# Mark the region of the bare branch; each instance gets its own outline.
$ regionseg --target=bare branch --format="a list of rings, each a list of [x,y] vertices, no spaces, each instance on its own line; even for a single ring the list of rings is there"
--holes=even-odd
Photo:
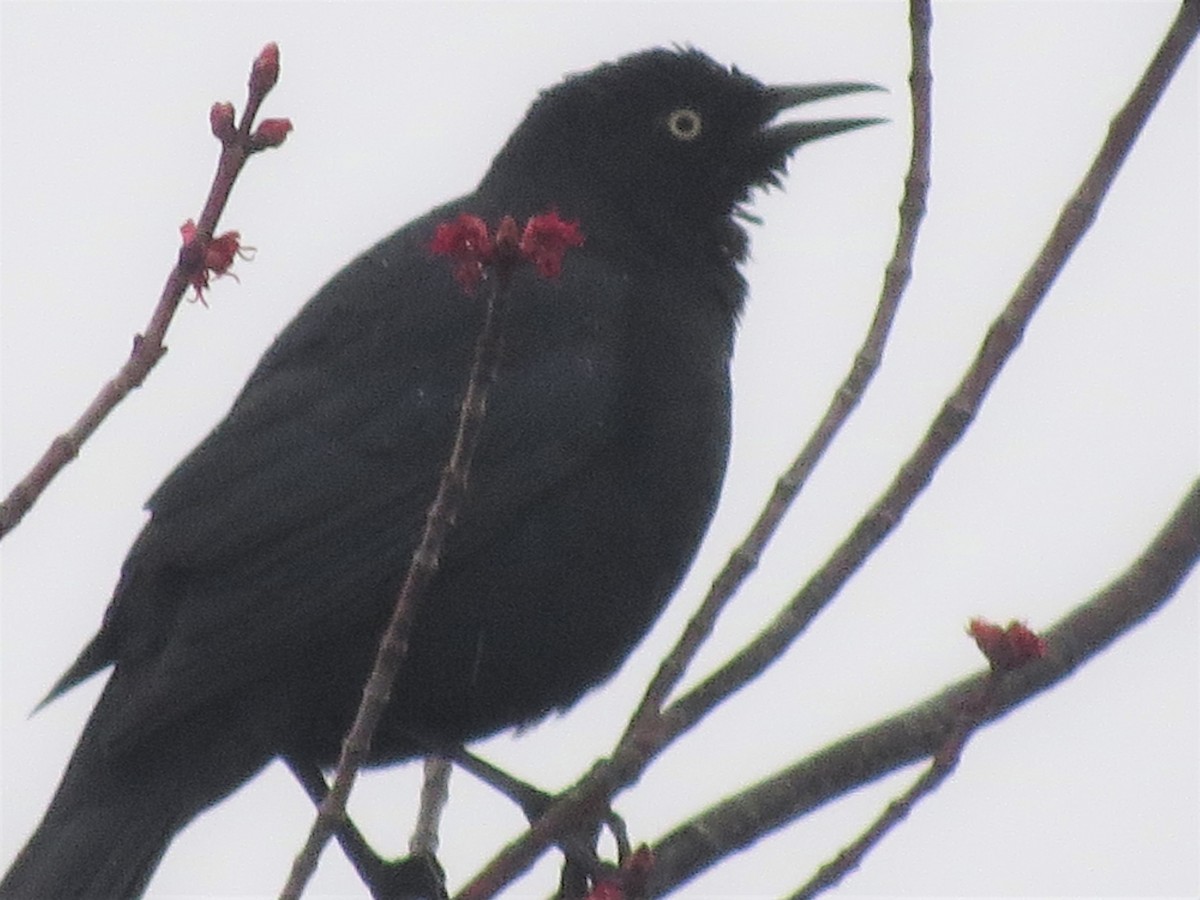
[[[223,145],[210,191],[195,229],[196,239],[184,241],[145,331],[135,336],[132,351],[115,376],[107,382],[70,429],[55,438],[37,463],[0,504],[0,539],[14,529],[59,471],[77,456],[84,443],[110,413],[133,389],[139,387],[167,350],[162,341],[187,287],[206,277],[206,252],[237,178],[250,155],[269,146],[278,146],[292,127],[286,119],[265,120],[257,131],[250,132],[258,109],[279,76],[278,47],[269,43],[256,59],[251,71],[246,109],[236,129],[233,125],[233,107],[229,104],[215,104],[210,114],[214,133]]]
[[[281,900],[297,900],[314,870],[323,846],[345,818],[345,807],[358,772],[367,758],[373,734],[390,698],[395,678],[407,654],[409,636],[417,605],[437,570],[444,542],[460,507],[483,420],[487,396],[500,360],[501,340],[500,327],[508,297],[507,279],[495,278],[490,282],[484,315],[460,412],[454,443],[433,500],[427,512],[424,528],[383,636],[354,721],[345,738],[332,785],[320,807],[305,844],[298,855],[280,896]]]
[[[386,865],[369,845],[355,824],[346,817],[337,829],[336,836],[343,851],[363,882],[371,888],[374,893],[378,893],[377,887],[384,883]],[[327,795],[329,788],[320,767],[288,757],[284,762],[310,798],[315,806],[319,807]]]
[[[899,208],[898,233],[892,257],[885,270],[881,293],[872,323],[846,377],[835,392],[821,421],[784,474],[779,478],[769,500],[744,540],[732,553],[677,643],[660,665],[626,731],[623,741],[654,718],[711,631],[726,604],[758,564],[763,550],[825,452],[860,401],[882,361],[884,347],[904,291],[910,279],[919,227],[924,217],[930,180],[931,138],[931,72],[929,64],[930,19],[927,9],[924,16],[913,15],[911,33],[912,57],[910,76],[913,135],[910,163]]]
[[[905,711],[848,736],[705,811],[656,842],[654,850],[657,862],[651,886],[655,895],[668,893],[723,857],[848,792],[939,751],[951,737],[963,712],[986,686],[991,672],[981,672],[950,686]],[[1058,683],[1164,605],[1171,598],[1200,556],[1200,479],[1193,484],[1166,524],[1125,572],[1053,626],[1039,633],[1047,643],[1047,656],[1006,675],[998,683],[980,723],[985,725]]]
[[[1063,267],[1090,227],[1123,162],[1195,36],[1200,22],[1200,3],[1185,4],[1125,106],[1114,119],[1105,140],[1074,196],[1067,202],[1042,249],[999,316],[992,323],[977,354],[954,392],[947,398],[919,445],[900,469],[890,485],[821,568],[807,582],[772,623],[732,659],[667,709],[653,739],[663,743],[691,727],[710,710],[758,675],[793,642],[902,519],[974,419],[989,390],[1018,345],[1026,327]]]
[[[426,854],[430,856],[435,855],[438,848],[438,838],[440,819],[449,798],[449,781],[452,767],[448,759],[438,756],[426,757],[424,764],[424,772],[417,823],[409,843],[409,852],[414,855]]]

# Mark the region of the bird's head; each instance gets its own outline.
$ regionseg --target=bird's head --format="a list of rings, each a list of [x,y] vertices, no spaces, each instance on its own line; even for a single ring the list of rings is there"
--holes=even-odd
[[[804,143],[881,121],[875,117],[775,123],[779,113],[810,101],[877,88],[860,83],[772,86],[718,63],[696,49],[653,49],[569,77],[540,95],[495,161],[483,185],[512,193],[535,205],[555,205],[590,229],[587,219],[599,216],[620,221],[637,240],[667,239],[671,236],[710,234],[729,255],[740,256],[744,238],[732,220],[754,188],[778,184],[791,154]]]

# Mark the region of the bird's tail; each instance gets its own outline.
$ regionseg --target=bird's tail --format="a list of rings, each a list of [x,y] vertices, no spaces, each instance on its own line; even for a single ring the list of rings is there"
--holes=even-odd
[[[148,797],[86,798],[77,791],[66,794],[60,791],[41,823],[22,850],[0,884],[0,898],[123,898],[140,896],[178,825],[172,810],[152,804]]]
[[[39,900],[50,898],[124,898],[140,896],[175,833],[197,814],[238,787],[268,762],[271,755],[236,737],[217,714],[205,723],[202,717],[160,729],[151,738],[115,754],[102,738],[112,709],[107,695],[97,705],[45,816],[0,882],[0,898]]]

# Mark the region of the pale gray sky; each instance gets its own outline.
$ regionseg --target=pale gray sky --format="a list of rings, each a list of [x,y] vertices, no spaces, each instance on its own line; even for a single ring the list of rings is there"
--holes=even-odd
[[[551,789],[566,783],[609,747],[656,661],[843,375],[873,308],[907,159],[906,12],[902,3],[419,4],[285,3],[63,4],[6,2],[0,8],[2,103],[0,324],[3,488],[8,488],[116,369],[147,318],[177,249],[179,223],[198,214],[217,157],[206,114],[215,99],[243,103],[247,65],[267,40],[280,43],[284,74],[263,113],[295,121],[286,146],[252,159],[221,225],[240,230],[259,255],[212,289],[209,308],[183,306],[168,338],[171,352],[3,545],[0,678],[0,865],[6,865],[42,812],[101,682],[97,678],[31,719],[26,715],[96,628],[148,494],[224,411],[260,352],[305,299],[357,251],[435,204],[471,189],[536,92],[569,73],[653,44],[690,43],[767,81],[867,80],[893,90],[830,102],[812,115],[887,114],[894,123],[815,144],[797,155],[787,189],[758,202],[749,304],[736,359],[736,439],[722,507],[692,574],[660,624],[619,676],[564,717],[479,747],[486,757]],[[782,663],[664,758],[619,804],[635,840],[653,840],[690,811],[982,665],[962,626],[974,614],[1047,625],[1125,568],[1196,476],[1200,444],[1198,78],[1194,52],[1151,122],[1103,210],[969,433],[900,528]],[[1174,14],[1174,3],[960,2],[935,8],[935,178],[914,281],[877,384],[817,474],[751,586],[726,615],[702,669],[756,631],[870,503],[926,426],[1041,241]],[[1068,682],[975,737],[959,772],[846,881],[839,895],[1193,895],[1200,891],[1198,584],[1194,576],[1166,609]],[[151,896],[272,895],[311,820],[307,800],[276,767],[190,827],[169,849]],[[910,772],[860,793],[757,846],[691,885],[687,896],[777,896],[797,887],[914,777]],[[455,779],[441,855],[455,885],[521,826],[517,813],[464,776]],[[420,767],[406,766],[363,779],[351,810],[380,845],[400,851],[410,829]],[[313,886],[313,895],[363,894],[347,864],[331,849]],[[545,896],[558,868],[549,864],[522,885],[529,896]]]

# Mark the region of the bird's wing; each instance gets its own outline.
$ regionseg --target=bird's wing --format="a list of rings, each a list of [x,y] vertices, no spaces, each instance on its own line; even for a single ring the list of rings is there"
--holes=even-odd
[[[381,590],[393,595],[409,559],[448,454],[483,309],[483,298],[463,296],[443,263],[424,250],[431,220],[450,214],[443,210],[396,233],[344,269],[308,304],[268,351],[225,419],[167,478],[150,500],[151,518],[131,550],[100,635],[60,683],[56,693],[114,661],[129,669],[153,668],[153,677],[132,679],[146,695],[129,699],[130,723],[168,708],[180,710],[264,673],[309,639],[361,614],[355,604],[379,602]],[[612,430],[620,384],[619,339],[625,285],[603,262],[579,250],[568,257],[561,282],[546,282],[523,270],[514,277],[500,378],[494,386],[465,511],[449,551],[461,558],[498,536],[523,507],[589,463]]]

